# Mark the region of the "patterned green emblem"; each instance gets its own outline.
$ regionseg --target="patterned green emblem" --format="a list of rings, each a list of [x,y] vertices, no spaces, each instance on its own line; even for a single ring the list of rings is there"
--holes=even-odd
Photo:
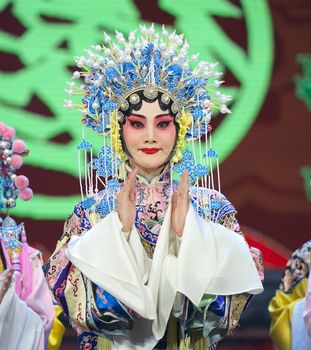
[[[2,11],[10,5],[12,13],[25,29],[21,36],[15,36],[5,32],[0,32],[0,48],[6,53],[16,55],[23,66],[17,71],[1,73],[0,112],[0,119],[15,128],[18,135],[26,141],[31,153],[27,161],[29,165],[77,176],[77,162],[75,150],[81,139],[80,115],[75,111],[67,111],[62,107],[65,97],[64,88],[71,75],[69,67],[74,65],[73,57],[82,55],[82,49],[102,41],[102,31],[111,32],[115,29],[127,33],[136,28],[139,22],[139,12],[131,0],[85,2],[81,0],[69,0],[61,2],[57,0],[45,1],[41,0],[13,1],[3,0],[0,6]],[[189,42],[193,53],[200,52],[200,59],[222,62],[221,71],[229,70],[237,82],[239,86],[225,87],[222,92],[233,96],[232,114],[224,118],[213,135],[213,144],[223,160],[230,155],[246,134],[256,118],[267,91],[271,73],[273,53],[271,18],[266,0],[240,0],[240,8],[225,0],[212,0],[176,1],[162,0],[158,2],[160,8],[175,16],[175,25],[178,32],[183,32]],[[80,199],[79,195],[67,196],[49,196],[38,193],[29,204],[19,202],[13,214],[38,219],[63,219]],[[247,50],[244,49],[227,36],[215,17],[233,19],[244,23],[246,30]],[[25,108],[33,98],[41,100],[49,111],[49,117],[45,117]],[[70,141],[65,144],[58,144],[52,141],[58,136],[65,133],[70,136]],[[94,140],[95,136],[87,133],[88,140],[99,145],[101,140]],[[44,181],[54,181],[52,177]]]

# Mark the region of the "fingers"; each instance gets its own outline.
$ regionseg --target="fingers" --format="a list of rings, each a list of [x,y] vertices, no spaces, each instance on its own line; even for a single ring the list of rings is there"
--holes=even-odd
[[[122,205],[122,207],[127,206],[129,201],[133,203],[137,202],[136,201],[136,190],[135,186],[136,180],[136,176],[139,168],[135,168],[129,175],[129,176],[123,187],[117,196],[117,205],[119,209]]]
[[[131,202],[135,202],[136,198],[136,189],[134,185],[133,185],[131,189],[129,191],[129,199]]]
[[[185,202],[187,202],[189,199],[189,188],[190,186],[188,181],[189,175],[187,169],[182,175],[178,186],[175,190],[172,195],[172,202],[177,204],[177,202],[180,199]]]
[[[181,193],[180,194],[182,197],[188,195],[189,187],[189,174],[188,170],[185,170],[181,177],[179,185],[177,188],[177,191]]]
[[[126,184],[126,190],[128,194],[128,197],[131,202],[135,202],[136,196],[136,188],[135,190],[136,177],[138,169],[136,167],[130,174]]]
[[[12,280],[13,272],[14,271],[10,269],[9,271],[8,269],[8,271],[5,278],[4,285],[5,283],[7,287],[7,289],[10,284]]]
[[[12,280],[13,272],[12,270],[7,270],[6,274],[5,279],[2,283],[0,290],[0,304],[2,301],[4,296],[8,289],[10,285]]]
[[[11,283],[13,275],[13,271],[11,268],[8,273],[7,279],[9,284]]]
[[[181,183],[183,188],[189,188],[189,171],[186,169],[182,175],[181,179]]]
[[[138,168],[135,168],[130,174],[126,182],[125,181],[124,189],[125,191],[130,192],[133,187],[134,187],[136,181],[136,177],[138,170]]]
[[[171,198],[172,202],[172,209],[174,210],[176,208],[177,204],[177,192],[176,189],[173,193]]]
[[[8,281],[11,282],[12,277],[13,273],[13,270],[12,269],[8,269],[4,271],[1,277],[2,277],[2,284]]]

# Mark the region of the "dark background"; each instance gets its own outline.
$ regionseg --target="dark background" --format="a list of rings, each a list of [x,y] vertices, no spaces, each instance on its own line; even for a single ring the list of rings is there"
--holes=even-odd
[[[246,136],[234,151],[221,165],[222,181],[222,190],[238,209],[238,218],[244,232],[268,247],[283,254],[284,262],[291,252],[310,238],[310,224],[311,204],[306,195],[304,179],[301,174],[301,168],[311,166],[310,138],[311,134],[311,115],[304,101],[296,98],[294,76],[302,74],[301,66],[297,61],[297,55],[303,53],[311,53],[310,41],[311,27],[311,5],[309,0],[273,0],[268,2],[272,18],[274,42],[274,60],[271,80],[268,92],[255,123]],[[24,174],[30,177],[33,189],[37,192],[47,191],[52,194],[69,194],[78,193],[78,183],[76,179],[68,175],[26,166],[22,169]],[[49,256],[62,232],[63,221],[32,220],[27,218],[18,218],[25,222],[30,242],[42,250],[45,257]],[[268,321],[266,311],[261,316],[264,320],[261,328],[252,321],[247,322],[249,326],[247,334],[238,330],[235,337],[229,339],[219,348],[224,349],[272,349],[267,330]],[[142,19],[156,23],[174,25],[175,21],[174,16],[160,9],[157,1],[136,0],[135,3]],[[0,29],[18,35],[23,32],[23,27],[14,16],[9,5],[0,14]],[[228,35],[242,46],[246,47],[244,27],[230,19],[217,19]],[[269,298],[280,276],[278,272],[269,272],[267,286],[270,292],[256,302],[256,310],[265,309]],[[9,72],[19,68],[22,62],[3,51],[0,56],[1,71]],[[28,106],[29,110],[36,110],[44,117],[48,117],[49,111],[41,102],[34,98]],[[63,134],[56,141],[60,143],[65,142],[68,135]],[[53,179],[47,189],[45,182],[46,177]],[[231,2],[238,6],[242,6],[238,0]],[[229,84],[232,77],[228,76]],[[257,317],[253,314],[252,319]]]
[[[222,190],[237,208],[239,221],[247,232],[254,230],[279,243],[291,251],[310,238],[310,220],[311,206],[305,193],[304,180],[301,174],[301,167],[311,166],[310,145],[311,115],[304,102],[298,99],[295,93],[294,76],[301,74],[301,67],[297,60],[297,55],[310,52],[311,7],[309,0],[301,0],[294,2],[286,0],[274,0],[268,2],[272,18],[274,34],[274,59],[272,76],[268,92],[254,125],[239,145],[221,165],[222,181]],[[32,167],[25,165],[22,172],[29,176],[35,193],[50,193],[56,195],[67,195],[78,193],[78,182],[74,177],[61,173]],[[52,250],[58,237],[61,233],[63,221],[49,221],[20,218],[25,222],[31,242],[42,249],[47,257]],[[160,9],[156,1],[142,1],[136,0],[135,3],[140,13],[141,19],[165,24],[174,25],[175,17]],[[229,36],[243,47],[245,46],[245,26],[234,19],[226,18],[216,18]],[[8,5],[0,15],[0,29],[19,35],[23,33],[23,27],[12,12],[12,5]],[[19,68],[22,62],[12,55],[2,52],[0,56],[1,70],[5,72],[11,72]],[[46,119],[49,114],[48,108],[34,95],[26,109],[40,113]],[[70,136],[63,133],[54,142],[65,143]],[[234,83],[234,77],[226,75],[227,83]],[[46,178],[54,180],[46,186]],[[241,5],[239,1],[232,1],[237,6]]]

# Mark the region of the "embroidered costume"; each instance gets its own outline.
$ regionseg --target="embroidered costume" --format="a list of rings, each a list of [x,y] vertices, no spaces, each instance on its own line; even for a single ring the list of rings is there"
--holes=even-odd
[[[73,79],[84,78],[84,84],[78,87],[75,82],[68,83],[68,95],[83,94],[82,106],[66,100],[65,107],[81,109],[83,125],[103,135],[103,146],[97,157],[93,157],[93,146],[84,138],[78,147],[79,161],[84,171],[85,185],[80,177],[81,201],[66,222],[64,232],[46,268],[46,277],[56,299],[70,319],[73,327],[77,330],[79,349],[136,349],[171,348],[179,344],[180,349],[216,347],[217,342],[236,327],[241,313],[254,293],[261,293],[263,273],[261,255],[258,250],[249,248],[239,228],[234,207],[220,192],[218,153],[212,149],[209,124],[213,110],[219,109],[223,113],[230,112],[226,104],[231,98],[214,91],[223,82],[218,80],[221,74],[215,71],[216,64],[201,62],[192,70],[190,66],[197,56],[187,58],[188,44],[181,35],[167,32],[165,28],[157,34],[152,25],[149,29],[141,27],[141,36],[136,38],[135,32],[130,33],[127,41],[122,34],[117,32],[115,42],[108,34],[103,35],[107,46],[96,45],[93,50],[86,50],[87,57],[78,57],[76,61],[80,70],[73,74]],[[169,110],[177,132],[174,148],[158,175],[150,180],[138,174],[135,185],[136,209],[135,222],[130,232],[124,232],[117,211],[117,198],[131,169],[130,159],[123,133],[124,124],[131,111],[140,109],[143,101],[150,103],[157,100],[162,110]],[[182,237],[177,236],[171,225],[171,196],[178,185],[177,176],[189,171],[189,179],[192,185],[189,192],[190,205]],[[213,177],[213,167],[217,169],[217,182]],[[104,190],[98,191],[98,183],[104,184]],[[210,141],[202,142],[208,136]],[[81,153],[85,156],[82,164]]]

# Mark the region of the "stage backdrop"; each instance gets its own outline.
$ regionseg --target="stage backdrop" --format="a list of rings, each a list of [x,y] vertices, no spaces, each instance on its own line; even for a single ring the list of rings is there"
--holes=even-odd
[[[224,72],[225,87],[222,92],[233,95],[232,114],[225,117],[219,116],[214,122],[213,145],[221,158],[222,191],[237,207],[239,221],[249,232],[260,231],[260,237],[270,237],[270,244],[280,244],[291,250],[309,238],[311,203],[307,196],[310,184],[310,143],[311,115],[304,101],[296,98],[295,89],[303,81],[304,75],[296,55],[311,52],[308,36],[311,26],[311,14],[308,0],[294,3],[288,0],[254,0],[228,1],[222,0],[160,1],[126,0],[113,1],[55,0],[5,0],[0,3],[0,69],[0,119],[15,128],[18,136],[26,141],[31,152],[22,171],[30,178],[35,195],[31,203],[19,202],[13,212],[18,221],[24,221],[31,241],[48,255],[62,231],[62,223],[79,199],[78,173],[76,147],[81,141],[81,120],[79,112],[65,110],[62,106],[66,96],[64,91],[74,69],[74,57],[83,54],[83,49],[102,42],[103,30],[112,35],[116,29],[127,34],[141,24],[160,26],[164,23],[168,29],[184,34],[190,45],[192,53],[200,52],[200,58],[211,62],[220,61],[219,70]],[[87,133],[87,138],[100,147],[101,139]]]

